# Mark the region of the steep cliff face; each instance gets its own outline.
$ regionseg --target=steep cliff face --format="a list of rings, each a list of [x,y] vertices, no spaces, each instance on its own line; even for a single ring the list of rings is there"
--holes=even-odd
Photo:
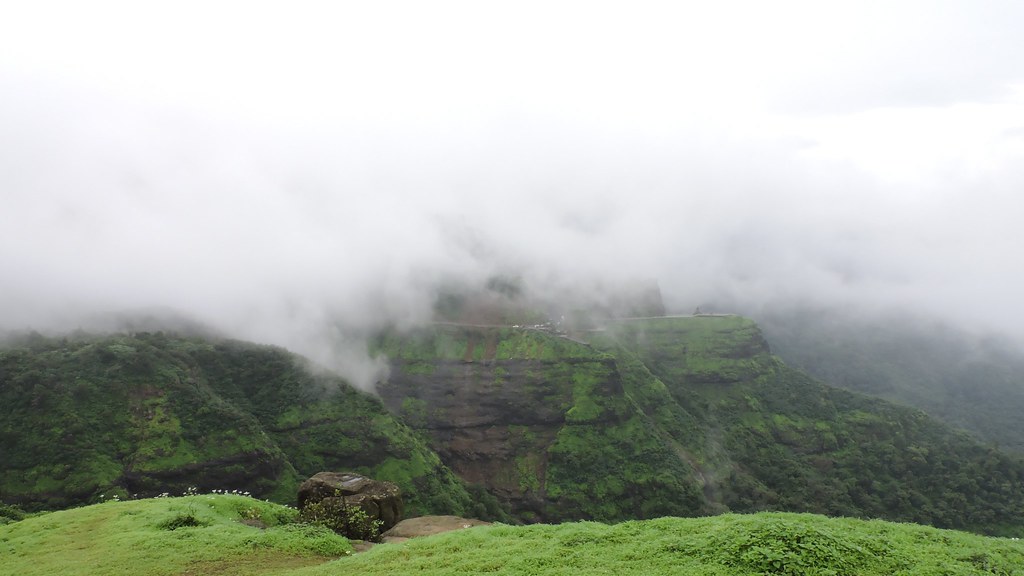
[[[384,336],[376,346],[391,359],[391,376],[379,389],[386,407],[424,435],[446,463],[463,478],[488,488],[525,520],[593,519],[612,520],[672,514],[689,515],[727,511],[785,510],[886,518],[998,533],[1014,533],[1024,521],[1024,462],[978,444],[920,412],[831,388],[785,365],[772,355],[758,327],[748,319],[732,316],[700,316],[612,321],[603,329],[583,332],[570,337],[538,329],[441,325],[412,334]]]
[[[666,446],[658,431],[626,396],[614,358],[587,345],[537,329],[440,326],[409,335],[382,337],[378,348],[391,359],[391,376],[377,388],[388,409],[427,436],[431,445],[458,475],[470,482],[481,484],[510,505],[520,518],[529,521],[587,518],[607,520],[698,513],[700,505],[691,469]]]

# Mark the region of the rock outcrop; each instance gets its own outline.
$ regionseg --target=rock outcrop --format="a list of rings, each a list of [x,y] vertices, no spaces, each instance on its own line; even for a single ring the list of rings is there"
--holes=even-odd
[[[382,530],[388,530],[400,521],[403,513],[403,502],[399,487],[391,482],[379,481],[351,472],[321,472],[316,474],[301,485],[298,492],[298,507],[303,509],[312,504],[341,500],[346,506],[359,507],[373,520],[380,520]]]
[[[648,515],[691,515],[700,511],[695,486],[688,485],[690,470],[655,433],[626,397],[622,376],[612,355],[543,327],[509,328],[439,325],[428,330],[382,339],[379,345],[390,361],[389,378],[377,384],[377,391],[387,408],[423,435],[446,464],[468,483],[484,487],[512,510],[517,520],[524,522],[556,522],[581,518],[607,520]]]

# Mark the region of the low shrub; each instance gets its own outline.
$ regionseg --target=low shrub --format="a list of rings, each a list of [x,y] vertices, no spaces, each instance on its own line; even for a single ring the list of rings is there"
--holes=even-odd
[[[339,497],[326,498],[320,502],[312,504],[308,504],[300,511],[298,521],[304,523],[323,526],[347,538],[357,540],[375,541],[379,540],[382,521],[371,518],[361,507],[348,504],[343,497]]]

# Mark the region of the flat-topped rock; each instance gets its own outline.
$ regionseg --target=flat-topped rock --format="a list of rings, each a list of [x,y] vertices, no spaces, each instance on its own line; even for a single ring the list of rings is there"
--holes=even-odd
[[[382,534],[382,541],[388,543],[395,543],[404,541],[412,538],[432,535],[454,530],[465,529],[477,526],[485,526],[491,523],[476,519],[469,519],[456,516],[424,516],[403,520],[387,531]]]

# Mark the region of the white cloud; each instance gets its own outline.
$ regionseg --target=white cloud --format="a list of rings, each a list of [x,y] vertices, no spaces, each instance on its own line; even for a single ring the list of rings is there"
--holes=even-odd
[[[37,2],[11,6],[0,24],[0,306],[6,325],[41,325],[82,312],[149,306],[176,307],[238,334],[295,347],[330,362],[325,342],[338,342],[336,319],[359,331],[384,318],[410,323],[425,319],[433,286],[455,278],[477,281],[503,269],[521,270],[539,289],[591,284],[599,278],[658,278],[668,302],[683,309],[706,300],[759,302],[785,298],[911,306],[944,313],[981,300],[992,313],[963,313],[963,320],[1016,329],[1012,311],[1024,281],[1011,264],[1019,251],[1024,113],[1019,4],[754,2],[696,3],[295,3],[184,2],[170,4]],[[365,378],[374,366],[356,368],[351,355],[334,362]]]

